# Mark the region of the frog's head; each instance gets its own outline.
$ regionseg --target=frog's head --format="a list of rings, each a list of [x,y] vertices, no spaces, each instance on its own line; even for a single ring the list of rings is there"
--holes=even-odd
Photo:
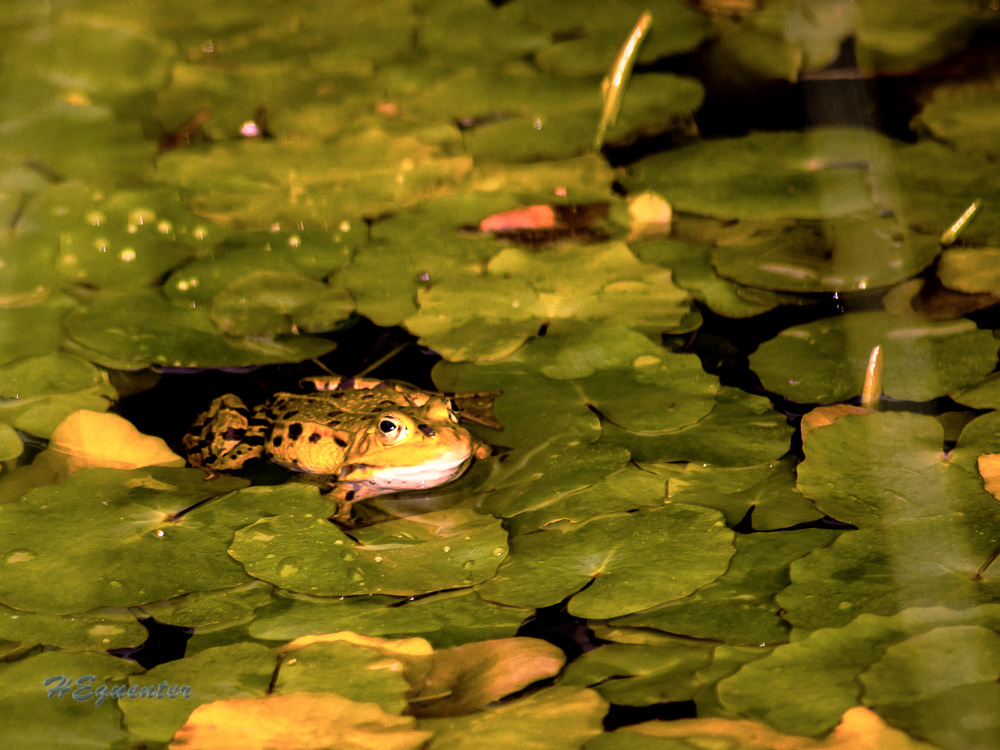
[[[344,482],[359,482],[388,492],[433,487],[449,481],[460,475],[474,456],[482,458],[489,455],[489,448],[458,424],[458,417],[446,399],[435,398],[418,408],[384,411],[373,417],[368,425],[359,432],[346,457],[339,479]]]

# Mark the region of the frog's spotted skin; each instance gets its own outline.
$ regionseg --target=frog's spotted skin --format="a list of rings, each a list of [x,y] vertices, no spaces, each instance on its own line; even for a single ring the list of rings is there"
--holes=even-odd
[[[402,385],[390,385],[380,381],[344,379],[310,379],[308,383],[324,392],[303,394],[281,393],[251,411],[239,398],[229,393],[216,399],[196,421],[183,440],[190,464],[214,471],[238,470],[250,459],[265,458],[295,471],[329,476],[335,497],[345,503],[337,517],[346,517],[352,502],[389,492],[438,486],[459,476],[474,457],[489,456],[489,448],[457,424],[458,418],[450,398]]]

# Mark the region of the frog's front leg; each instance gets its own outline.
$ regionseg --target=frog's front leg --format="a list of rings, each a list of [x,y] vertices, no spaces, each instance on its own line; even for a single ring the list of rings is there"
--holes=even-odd
[[[263,456],[265,435],[269,423],[259,418],[256,409],[253,415],[243,401],[233,394],[227,394],[214,399],[206,411],[198,417],[182,440],[190,465],[215,471],[230,471],[240,469],[247,461]]]

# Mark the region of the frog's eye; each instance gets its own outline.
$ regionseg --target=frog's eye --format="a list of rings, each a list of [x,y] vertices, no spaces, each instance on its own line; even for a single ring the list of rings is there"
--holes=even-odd
[[[396,416],[389,414],[385,414],[380,417],[376,425],[377,431],[383,443],[387,445],[394,445],[406,438],[408,434],[408,430],[405,424]]]
[[[448,418],[454,423],[458,423],[459,419],[458,415],[459,409],[457,402],[453,398],[449,398],[447,401],[449,412]]]

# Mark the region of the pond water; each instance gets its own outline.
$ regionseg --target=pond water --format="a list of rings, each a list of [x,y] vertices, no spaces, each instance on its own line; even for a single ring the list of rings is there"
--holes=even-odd
[[[0,745],[14,747],[296,747],[779,748],[1000,748],[1000,505],[1000,376],[996,372],[1000,319],[1000,5],[969,0],[658,0],[654,2],[399,0],[234,4],[128,0],[12,0],[0,22],[0,212],[5,220],[0,269]],[[386,418],[416,434],[452,434],[448,413],[399,403],[361,424],[344,405],[369,403],[349,389],[278,414],[274,393],[300,393],[300,379],[331,374],[396,381],[455,396],[462,427],[491,449],[451,484],[354,502],[349,523],[329,520],[350,477],[389,465],[370,436]],[[198,443],[221,451],[267,439],[271,456],[211,476],[185,463],[184,437],[211,401],[226,393],[243,400]],[[304,462],[303,423],[334,456],[341,482],[287,470]]]

